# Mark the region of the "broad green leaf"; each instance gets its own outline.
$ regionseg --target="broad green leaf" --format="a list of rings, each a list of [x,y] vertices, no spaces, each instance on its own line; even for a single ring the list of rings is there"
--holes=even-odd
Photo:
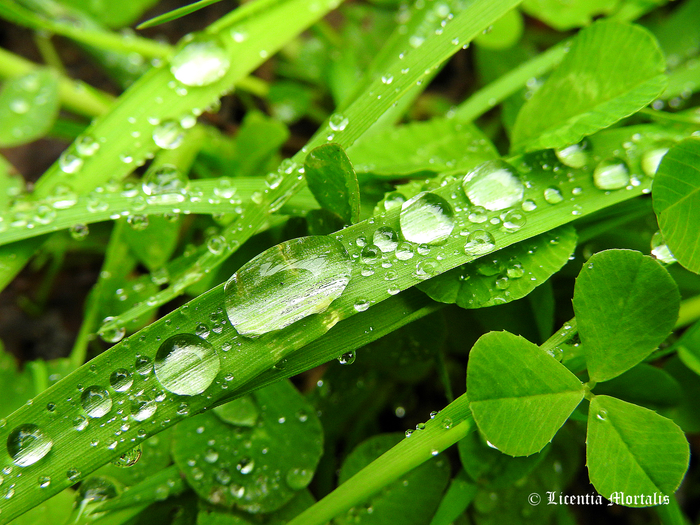
[[[226,175],[234,174],[238,176],[259,176],[289,137],[289,131],[285,125],[257,111],[252,111],[247,113],[235,138],[234,147],[235,154],[229,166],[226,166]],[[277,181],[273,180],[268,181],[268,185],[274,185]]]
[[[539,452],[547,445],[583,398],[584,388],[580,381],[553,357],[525,339],[506,332],[491,332],[481,337],[471,350],[467,370],[467,386],[471,409],[475,420],[485,438],[503,453],[513,456],[526,456]]]
[[[523,18],[519,10],[513,9],[502,17],[489,27],[488,31],[481,35],[475,37],[475,43],[481,47],[492,49],[502,49],[514,46],[521,38],[523,31]]]
[[[461,462],[465,470],[472,480],[478,484],[496,488],[510,486],[529,474],[547,454],[548,448],[541,452],[527,457],[512,457],[497,450],[488,445],[478,432],[473,432],[459,442],[458,447]]]
[[[306,487],[311,480],[322,451],[322,438],[321,427],[313,409],[288,381],[281,381],[251,394],[259,410],[258,424],[241,426],[226,422],[216,413],[203,414],[179,423],[173,437],[173,455],[176,463],[199,496],[211,503],[231,508],[234,507],[254,513],[275,511],[287,503],[297,491]]]
[[[542,234],[525,242],[514,245],[498,252],[492,256],[487,256],[475,262],[460,266],[422,284],[418,287],[436,301],[448,303],[454,303],[463,308],[481,308],[510,302],[526,296],[564,266],[576,247],[576,231],[570,226],[565,226]],[[525,216],[519,212],[517,216]]]
[[[333,521],[339,525],[361,523],[366,525],[398,523],[409,525],[418,525],[426,523],[435,511],[449,480],[449,462],[440,456],[426,462],[386,487],[384,492],[373,497],[362,506],[351,507],[346,514],[340,515]],[[377,434],[362,443],[349,454],[340,469],[339,482],[343,483],[406,437],[401,434]]]
[[[579,333],[585,353],[589,377],[595,381],[605,381],[613,378],[628,370],[648,356],[670,333],[677,319],[680,302],[677,286],[666,270],[655,260],[638,252],[627,250],[607,250],[596,254],[587,262],[576,280],[573,302]]]
[[[636,501],[630,502],[626,500],[619,503],[633,507],[653,506],[659,502],[650,500],[656,494],[672,495],[680,484],[688,467],[689,457],[689,445],[682,430],[674,423],[650,410],[607,396],[595,396],[590,403],[587,439],[587,464],[591,482],[599,493],[610,500],[615,492],[641,497]]]
[[[682,394],[680,386],[671,376],[662,369],[644,363],[640,363],[622,374],[608,381],[597,383],[594,390],[594,394],[613,396],[628,402],[651,408],[674,406],[680,402]],[[651,389],[650,385],[655,385]]]
[[[448,488],[443,497],[437,510],[429,525],[451,525],[464,511],[472,501],[477,491],[477,487],[469,478],[464,470],[460,470],[456,476],[452,479]]]
[[[219,507],[200,503],[200,508],[197,517],[197,525],[283,525],[313,504],[315,500],[308,490],[303,490],[296,493],[289,503],[278,510],[268,514],[256,514],[246,513],[236,510],[226,510]]]
[[[604,20],[594,24],[577,35],[560,66],[554,71],[544,84],[523,106],[517,117],[512,137],[513,149],[531,151],[547,148],[561,148],[580,141],[583,137],[605,128],[643,108],[655,99],[665,87],[665,60],[652,35],[642,27]]]
[[[97,20],[109,27],[115,28],[119,28],[130,25],[143,15],[144,11],[145,12],[156,4],[159,0],[131,0],[125,3],[114,2],[107,0],[62,0],[63,3],[72,7],[87,12]]]
[[[190,4],[168,12],[143,22],[137,26],[137,29],[143,29],[165,23],[182,17],[221,0],[200,0]]]
[[[610,15],[616,8],[620,0],[525,0],[522,5],[522,10],[529,15],[538,19],[561,32],[578,27],[589,26],[595,17],[602,15]]]
[[[339,214],[346,224],[353,224],[359,220],[360,206],[360,193],[356,174],[350,161],[341,146],[332,143],[315,148],[309,153],[304,162],[304,172],[309,189],[322,207],[327,210]]]
[[[491,142],[473,125],[442,118],[437,118],[424,122],[414,122],[394,127],[378,133],[369,135],[347,151],[358,172],[392,176],[408,175],[425,171],[436,172],[467,170],[487,160],[497,158],[498,154]]]
[[[678,262],[688,269],[696,273],[700,273],[700,242],[696,234],[700,225],[700,139],[689,138],[672,147],[663,157],[657,171],[652,194],[654,207],[661,232],[666,243]]]
[[[0,93],[0,120],[2,124],[0,128],[0,147],[11,147],[27,143],[42,137],[50,130],[58,114],[59,106],[59,82],[56,74],[48,69],[39,69],[26,75],[9,80],[4,84]]]
[[[70,489],[66,489],[52,498],[38,505],[22,516],[12,521],[12,525],[35,525],[41,523],[66,523],[71,514],[75,500],[76,492]]]

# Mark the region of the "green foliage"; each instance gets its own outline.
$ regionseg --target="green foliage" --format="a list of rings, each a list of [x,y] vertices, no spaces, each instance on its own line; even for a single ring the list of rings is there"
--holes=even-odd
[[[663,1],[429,0],[405,6],[391,0],[341,5],[332,0],[254,0],[234,9],[205,0],[170,11],[150,0],[120,3],[77,0],[22,0],[0,5],[0,16],[34,34],[42,66],[16,55],[12,31],[0,53],[0,145],[10,148],[0,160],[0,288],[5,289],[0,326],[0,385],[0,523],[244,525],[572,523],[578,518],[563,505],[533,504],[534,496],[578,493],[590,480],[597,493],[623,506],[652,507],[664,524],[680,525],[685,519],[674,495],[685,475],[688,495],[697,491],[697,466],[690,465],[687,433],[700,431],[700,287],[697,243],[698,151],[698,0],[663,7]],[[139,28],[177,21],[138,36],[126,27],[155,14]],[[111,85],[116,97],[89,85]]]

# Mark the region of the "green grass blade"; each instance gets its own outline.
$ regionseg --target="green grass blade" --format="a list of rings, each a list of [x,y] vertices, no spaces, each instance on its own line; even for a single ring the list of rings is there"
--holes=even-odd
[[[165,23],[183,17],[207,6],[211,5],[220,1],[221,0],[200,0],[200,1],[178,8],[148,20],[139,24],[135,29],[143,29]]]

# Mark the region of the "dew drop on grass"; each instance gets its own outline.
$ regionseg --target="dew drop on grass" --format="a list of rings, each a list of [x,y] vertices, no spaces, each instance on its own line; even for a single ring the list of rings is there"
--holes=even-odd
[[[398,245],[398,237],[395,231],[391,227],[386,226],[376,229],[373,236],[373,244],[382,252],[391,252],[395,250]]]
[[[113,389],[118,392],[123,392],[127,390],[131,387],[133,383],[133,379],[131,373],[125,369],[121,368],[114,371],[110,376],[110,384]]]
[[[330,118],[329,123],[329,127],[334,131],[342,131],[348,126],[349,120],[340,114],[333,114]]]
[[[649,177],[654,177],[663,158],[670,148],[665,147],[663,148],[658,148],[646,151],[642,154],[641,163],[642,171]]]
[[[75,145],[76,151],[80,156],[85,157],[89,157],[93,155],[97,152],[100,147],[99,142],[92,137],[88,135],[83,135],[76,140]]]
[[[396,207],[400,207],[406,202],[406,198],[402,194],[398,192],[391,192],[385,196],[383,202],[384,210],[388,211]]]
[[[563,196],[560,189],[557,187],[552,186],[545,189],[543,193],[545,201],[550,204],[557,204],[563,201]]]
[[[150,374],[153,370],[153,366],[152,362],[150,358],[146,356],[137,356],[135,363],[135,369],[138,374],[142,376],[146,376]]]
[[[82,167],[85,161],[80,157],[74,154],[67,151],[65,151],[60,155],[58,163],[59,167],[64,173],[71,174],[77,173]]]
[[[302,469],[298,468],[293,468],[288,470],[285,478],[287,484],[291,489],[296,490],[300,490],[306,487],[310,482],[313,477],[313,470]]]
[[[676,262],[675,257],[668,247],[663,238],[662,233],[658,231],[653,234],[651,241],[651,254],[662,263],[669,264]]]
[[[176,167],[172,165],[163,165],[153,169],[149,169],[142,181],[142,188],[144,193],[150,197],[159,197],[157,202],[164,204],[182,202],[189,182],[186,176]]]
[[[236,469],[242,474],[246,475],[251,473],[255,467],[255,463],[253,459],[249,457],[243,457],[236,466]]]
[[[464,247],[464,249],[467,255],[483,255],[492,251],[495,247],[495,241],[493,236],[488,232],[484,230],[476,230],[467,235],[467,242]]]
[[[76,500],[78,503],[91,501],[95,502],[104,501],[116,497],[118,493],[117,489],[113,482],[107,478],[100,476],[93,476],[81,483],[76,496]]]
[[[228,54],[220,38],[214,35],[200,35],[185,43],[170,60],[170,71],[177,80],[188,86],[206,86],[222,78],[227,72],[230,66]]]
[[[618,158],[610,158],[602,161],[595,167],[593,174],[594,183],[597,188],[601,190],[614,190],[623,188],[630,183],[630,175],[629,170],[625,162]]]
[[[526,217],[522,212],[515,210],[511,210],[502,215],[502,226],[505,231],[510,233],[515,232],[519,230],[524,227],[527,221]]]
[[[360,255],[361,261],[365,264],[374,264],[380,259],[381,255],[381,251],[376,245],[370,244],[371,245],[364,246],[362,250]]]
[[[342,365],[350,365],[354,363],[356,359],[356,352],[352,351],[350,352],[345,353],[338,357],[338,362]]]
[[[251,337],[257,337],[273,330],[278,330],[310,315],[324,312],[334,300],[342,294],[350,280],[352,261],[340,242],[330,237],[318,236],[290,240],[270,248],[247,263],[230,278],[224,289],[226,311],[230,321],[239,334]]]
[[[7,450],[14,464],[21,467],[26,467],[35,463],[48,454],[52,447],[53,442],[37,425],[31,424],[25,424],[17,427],[8,435],[7,442]]]
[[[354,307],[354,309],[358,312],[363,312],[367,310],[370,306],[370,301],[369,301],[365,299],[359,299],[355,302]]]
[[[98,334],[103,341],[110,343],[115,343],[120,341],[124,336],[126,332],[125,327],[118,327],[107,330],[99,330]],[[115,319],[110,316],[103,319],[103,325]]]
[[[155,374],[160,383],[169,391],[176,394],[190,396],[201,394],[210,386],[220,369],[220,361],[217,353],[212,345],[203,339],[192,334],[178,334],[164,341],[158,350],[155,360]]]
[[[40,488],[46,488],[50,486],[51,482],[51,478],[48,476],[40,476],[38,479],[38,483]]]
[[[142,453],[142,449],[140,444],[127,451],[112,462],[116,466],[122,468],[128,468],[134,466],[138,461],[141,457]]]
[[[139,396],[133,396],[130,403],[131,413],[133,418],[138,421],[144,421],[151,417],[155,412],[157,408],[156,401],[145,395],[141,395]]]
[[[596,414],[596,418],[601,421],[606,421],[608,416],[608,412],[605,408],[600,408]]]
[[[106,390],[99,386],[94,385],[89,387],[84,390],[81,396],[81,404],[89,418],[100,418],[108,414],[112,407],[113,403],[111,398]]]
[[[555,153],[560,162],[565,165],[572,168],[582,168],[588,163],[588,155],[583,144],[575,144],[560,149],[556,149]]]
[[[162,149],[176,149],[181,145],[184,138],[184,130],[179,122],[172,120],[168,120],[156,126],[153,131],[152,138],[155,144]]]
[[[524,186],[515,168],[500,159],[483,163],[466,174],[463,180],[463,189],[470,202],[476,206],[480,206],[491,211],[496,211],[514,206],[522,201],[524,193]]]
[[[417,243],[436,244],[445,241],[450,235],[454,227],[454,213],[449,203],[441,196],[431,193],[423,192],[415,196],[403,204],[400,214],[400,225],[402,234],[406,240]]]
[[[66,475],[70,482],[76,482],[80,479],[81,475],[82,475],[80,471],[74,468],[72,468],[67,471]]]

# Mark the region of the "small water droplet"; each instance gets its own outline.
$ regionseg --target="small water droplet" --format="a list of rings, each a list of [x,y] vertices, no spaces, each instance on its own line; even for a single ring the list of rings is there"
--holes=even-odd
[[[102,340],[109,343],[116,343],[120,341],[124,337],[126,332],[125,327],[121,327],[117,326],[117,327],[107,330],[103,330],[101,329],[97,332]],[[103,324],[113,321],[116,318],[110,316],[103,319]]]
[[[51,478],[48,476],[40,476],[38,479],[38,483],[40,488],[46,488],[50,486],[51,482]]]
[[[81,475],[80,471],[74,468],[72,468],[67,471],[67,478],[72,482],[76,482],[80,479]]]
[[[596,414],[596,418],[601,421],[606,421],[608,416],[608,412],[605,408],[600,408]]]
[[[98,385],[88,387],[84,390],[81,396],[81,405],[89,417],[94,418],[100,418],[108,414],[112,407],[113,403],[107,391]]]
[[[558,187],[551,186],[545,189],[543,193],[545,201],[550,204],[557,204],[563,201],[563,195]]]
[[[354,363],[356,359],[356,353],[353,351],[342,354],[339,358],[338,356],[338,362],[342,365],[350,365]]]
[[[236,468],[240,473],[245,475],[251,473],[255,467],[255,463],[253,459],[249,457],[243,457],[236,466]]]
[[[152,134],[152,139],[157,146],[163,149],[176,149],[181,145],[184,138],[184,130],[179,122],[174,120],[167,120],[155,127]]]
[[[333,114],[329,120],[329,127],[334,131],[342,131],[348,126],[349,120],[340,114]]]
[[[465,244],[464,249],[467,255],[483,255],[494,250],[495,246],[495,241],[493,236],[488,232],[484,230],[476,230],[467,235],[467,243]]]
[[[134,466],[138,461],[141,457],[142,453],[142,448],[140,444],[134,447],[123,454],[113,461],[114,465],[121,468],[128,468]]]
[[[182,83],[188,86],[206,86],[222,78],[228,72],[230,65],[229,56],[219,36],[208,34],[201,34],[185,43],[170,60],[170,70],[174,77]]]
[[[370,301],[369,301],[365,299],[359,299],[355,302],[354,307],[354,309],[358,312],[363,312],[367,310],[370,306]]]
[[[134,419],[138,421],[144,421],[151,417],[156,411],[157,405],[154,399],[152,399],[145,395],[141,395],[139,396],[134,396],[130,399],[131,403],[130,404],[131,414]]]
[[[121,368],[114,371],[110,376],[110,384],[113,389],[118,392],[122,392],[126,391],[131,387],[133,383],[133,379],[131,373],[125,369]]]

